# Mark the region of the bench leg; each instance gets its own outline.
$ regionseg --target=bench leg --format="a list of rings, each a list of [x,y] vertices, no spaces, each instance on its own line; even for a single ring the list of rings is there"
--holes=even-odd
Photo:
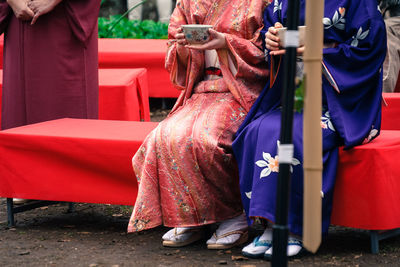
[[[374,254],[378,254],[379,252],[379,236],[378,231],[374,230],[371,230],[370,232],[371,248],[371,253]]]
[[[7,210],[8,222],[8,226],[10,227],[14,227],[15,225],[14,216],[13,199],[14,198],[7,198]]]
[[[14,227],[15,225],[14,214],[19,213],[30,210],[45,206],[53,205],[56,204],[61,203],[63,202],[53,201],[49,201],[35,200],[27,204],[19,205],[15,207],[14,206],[13,202],[13,198],[7,198],[7,205],[8,225],[10,227]],[[73,202],[69,202],[68,213],[71,213],[75,211],[74,203]]]
[[[161,108],[163,109],[167,109],[167,105],[166,100],[167,99],[163,98],[161,100]]]
[[[396,228],[396,229],[382,231],[374,230],[370,230],[371,246],[371,250],[372,254],[378,254],[379,252],[379,241],[385,239],[399,235],[400,235],[400,228]]]
[[[68,211],[66,212],[71,213],[75,212],[75,207],[74,202],[69,202],[68,204],[69,208],[68,206]]]

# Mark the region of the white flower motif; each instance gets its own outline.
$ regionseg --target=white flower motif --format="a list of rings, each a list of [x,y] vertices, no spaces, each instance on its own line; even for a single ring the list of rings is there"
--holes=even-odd
[[[330,18],[326,17],[323,18],[323,24],[325,25],[325,29],[328,29],[334,26],[335,27],[338,29],[343,30],[345,29],[345,26],[346,20],[344,16],[345,16],[346,10],[344,7],[340,7],[334,14],[332,20]]]
[[[331,121],[331,119],[329,111],[326,111],[324,115],[325,116],[321,116],[321,128],[324,129],[329,129],[333,131],[336,131]]]
[[[378,132],[378,130],[373,128],[375,126],[372,126],[372,128],[370,132],[369,133],[368,137],[365,138],[363,142],[363,144],[369,143],[371,141],[377,136]]]
[[[261,179],[268,176],[273,172],[279,172],[279,158],[277,154],[275,157],[272,157],[270,153],[263,152],[263,160],[259,160],[255,163],[258,167],[263,168],[260,174],[260,179]],[[300,161],[296,158],[292,158],[292,164],[290,167],[291,172],[293,172],[293,166],[299,165]],[[279,139],[277,142],[278,150],[279,152],[280,141],[279,143]]]
[[[369,29],[363,32],[362,27],[360,27],[356,35],[352,37],[353,39],[352,43],[351,41],[351,46],[356,47],[358,47],[359,41],[364,39],[368,36],[369,32]]]
[[[274,6],[273,13],[278,12],[276,11],[281,11],[282,9],[282,3],[283,2],[279,3],[279,0],[275,0],[274,2]]]
[[[248,192],[245,192],[246,197],[250,199],[251,199],[252,193],[252,191]]]

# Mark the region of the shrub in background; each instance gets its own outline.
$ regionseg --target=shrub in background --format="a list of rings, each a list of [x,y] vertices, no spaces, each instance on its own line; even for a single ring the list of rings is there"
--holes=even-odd
[[[108,18],[100,17],[98,21],[99,23],[99,38],[121,38],[144,39],[167,39],[168,31],[168,24],[149,20],[137,21],[139,20],[130,20],[120,15],[115,15]]]

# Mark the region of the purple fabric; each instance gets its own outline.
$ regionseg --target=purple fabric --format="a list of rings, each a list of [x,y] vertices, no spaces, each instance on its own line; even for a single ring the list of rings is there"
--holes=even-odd
[[[337,43],[337,47],[324,49],[323,62],[341,91],[338,93],[324,75],[323,80],[323,103],[324,109],[321,119],[323,139],[323,160],[324,164],[323,181],[323,232],[326,233],[329,225],[338,156],[338,147],[343,144],[347,149],[373,139],[378,135],[380,129],[382,76],[381,69],[386,50],[386,38],[385,27],[376,2],[368,0],[342,0],[338,1],[326,0],[325,4],[324,27],[324,43]],[[271,88],[265,88],[237,133],[233,147],[239,166],[242,198],[247,215],[251,217],[261,217],[275,222],[275,206],[277,173],[274,169],[280,130],[280,102],[283,76],[282,65],[278,71],[277,79]],[[295,148],[294,157],[298,162],[294,161],[291,185],[289,215],[289,226],[291,233],[302,235],[303,172],[302,163],[303,159],[302,138],[302,113],[295,113],[294,122],[293,143]],[[285,26],[288,0],[275,0],[264,12],[264,32],[278,20]],[[300,25],[304,24],[305,1],[301,0]]]
[[[12,13],[12,11],[10,7],[8,5],[6,1],[7,0],[0,0],[0,34],[4,33],[5,30],[8,24],[8,22]]]
[[[98,117],[98,53],[97,22],[100,0],[88,1],[62,1],[54,10],[40,17],[33,26],[28,22],[21,21],[11,14],[5,31],[4,48],[3,94],[2,101],[2,129],[10,128],[33,123],[66,117],[77,118],[90,118],[94,119]],[[10,7],[0,5],[0,14]]]

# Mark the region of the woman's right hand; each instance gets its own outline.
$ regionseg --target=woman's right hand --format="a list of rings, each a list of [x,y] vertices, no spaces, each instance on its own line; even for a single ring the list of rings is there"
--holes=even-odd
[[[268,32],[265,35],[265,39],[266,47],[270,52],[271,55],[276,55],[283,54],[285,50],[280,49],[280,44],[279,46],[280,39],[277,35],[277,30],[278,28],[282,28],[283,26],[281,23],[277,22],[276,21],[275,25],[268,28]]]
[[[185,38],[183,31],[183,30],[181,27],[177,29],[177,33],[175,36],[175,40],[178,45],[177,46],[177,52],[179,61],[185,65],[186,67],[189,54],[189,49],[184,46],[188,44]]]
[[[182,27],[179,27],[177,30],[177,32],[175,36],[175,39],[178,44],[184,46],[188,43],[185,38]]]
[[[34,15],[34,12],[27,6],[28,0],[7,0],[8,5],[11,7],[16,17],[21,20],[25,20],[27,21],[32,19]]]

